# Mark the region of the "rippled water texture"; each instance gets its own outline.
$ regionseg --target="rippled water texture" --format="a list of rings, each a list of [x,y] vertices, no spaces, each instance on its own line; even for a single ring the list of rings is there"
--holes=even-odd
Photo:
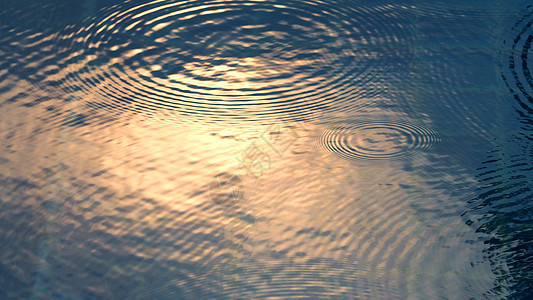
[[[437,143],[438,139],[435,132],[425,128],[410,124],[373,121],[365,123],[336,125],[326,130],[320,134],[319,146],[338,155],[339,157],[358,159],[386,159],[401,158],[413,152],[420,152],[429,149]]]
[[[58,1],[0,0],[0,299],[532,299],[533,210],[533,79],[532,75],[533,7],[526,1],[464,1],[250,0]]]
[[[301,118],[318,111],[352,111],[370,102],[378,89],[384,88],[392,76],[391,69],[408,67],[412,58],[413,26],[397,6],[360,7],[343,5],[333,2],[289,1],[154,1],[145,3],[128,2],[105,9],[96,17],[91,17],[81,23],[69,27],[58,35],[58,51],[65,57],[58,63],[58,75],[48,79],[68,93],[72,93],[90,105],[118,111],[133,111],[141,113],[168,112],[194,116],[199,119],[233,120],[237,119],[272,120]]]

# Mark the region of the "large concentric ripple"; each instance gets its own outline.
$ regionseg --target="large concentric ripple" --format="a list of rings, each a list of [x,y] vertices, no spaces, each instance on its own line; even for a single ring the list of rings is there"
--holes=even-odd
[[[148,2],[131,1],[105,9],[82,24],[69,27],[58,36],[58,51],[64,54],[60,66],[63,71],[49,79],[70,93],[78,95],[84,104],[116,111],[131,111],[146,114],[168,112],[203,118],[222,120],[235,120],[306,119],[318,112],[355,110],[368,104],[394,78],[401,78],[401,72],[407,72],[412,57],[413,29],[401,6],[378,6],[350,7],[336,1],[261,1],[257,0],[235,1],[175,1],[159,0]]]
[[[533,58],[529,55],[529,51],[532,45],[533,39],[533,6],[530,5],[523,16],[516,23],[512,28],[513,33],[510,39],[506,40],[505,43],[510,49],[509,54],[503,64],[502,77],[506,85],[518,104],[517,109],[522,116],[529,117],[533,116],[533,78],[531,74],[531,69],[533,66]]]
[[[435,146],[439,139],[437,134],[433,130],[417,124],[388,122],[389,121],[368,121],[370,122],[350,123],[340,124],[324,130],[319,134],[317,139],[318,147],[339,157],[347,159],[368,159],[372,160],[381,159],[396,159],[405,157],[417,152],[426,151],[431,149]]]

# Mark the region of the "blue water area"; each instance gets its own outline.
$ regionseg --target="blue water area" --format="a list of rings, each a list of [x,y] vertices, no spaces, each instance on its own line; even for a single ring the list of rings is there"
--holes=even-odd
[[[326,0],[198,0],[58,1],[0,0],[0,299],[529,299],[533,298],[533,5],[529,1],[477,0],[398,1]]]

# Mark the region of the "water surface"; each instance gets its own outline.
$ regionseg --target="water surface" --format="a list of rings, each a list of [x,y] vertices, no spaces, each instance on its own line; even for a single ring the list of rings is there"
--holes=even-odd
[[[241,299],[245,298],[374,299],[527,299],[532,290],[532,158],[533,90],[531,48],[533,37],[533,8],[525,1],[384,1],[326,0],[322,1],[192,0],[41,2],[0,0],[0,292],[4,298],[49,299]]]

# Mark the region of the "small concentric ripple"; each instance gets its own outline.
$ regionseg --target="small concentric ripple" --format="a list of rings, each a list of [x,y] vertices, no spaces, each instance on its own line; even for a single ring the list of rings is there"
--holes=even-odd
[[[317,112],[354,110],[366,105],[393,77],[400,78],[402,72],[406,72],[413,56],[412,46],[414,37],[412,27],[399,6],[348,6],[332,1],[262,1],[256,0],[236,1],[173,1],[160,0],[148,2],[131,1],[102,11],[99,18],[91,18],[81,25],[73,26],[61,33],[57,42],[59,52],[64,54],[60,65],[63,72],[49,79],[69,93],[75,93],[88,105],[116,111],[131,111],[146,114],[158,112],[178,112],[183,115],[221,120],[237,120],[303,119]]]
[[[318,147],[334,154],[339,157],[347,159],[368,159],[370,160],[403,158],[415,152],[426,151],[432,149],[439,140],[437,133],[430,129],[422,126],[408,123],[397,123],[374,121],[376,122],[347,123],[338,125],[322,131],[319,135],[317,141]]]
[[[512,28],[513,34],[510,39],[505,41],[506,47],[511,47],[509,55],[504,63],[501,75],[506,85],[518,104],[517,109],[522,116],[533,116],[533,80],[530,67],[533,67],[533,58],[529,55],[529,51],[532,45],[533,39],[533,6],[528,6],[525,14]]]

